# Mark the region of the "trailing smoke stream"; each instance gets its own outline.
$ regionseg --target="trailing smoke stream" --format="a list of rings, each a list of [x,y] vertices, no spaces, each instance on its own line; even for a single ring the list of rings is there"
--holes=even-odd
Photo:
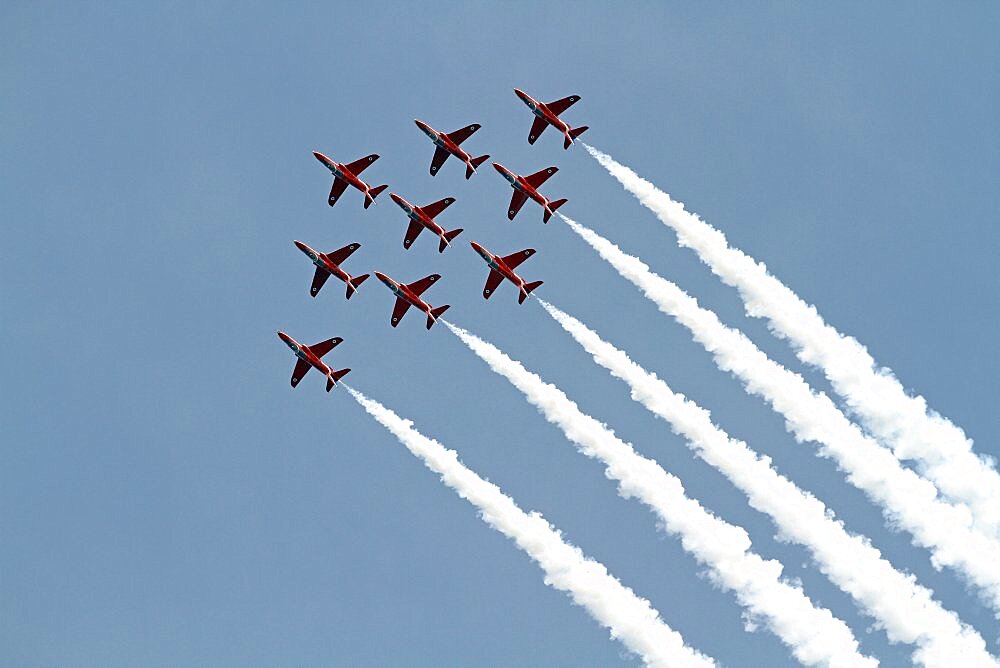
[[[636,198],[677,234],[679,244],[693,249],[705,265],[724,282],[738,290],[749,316],[766,318],[772,333],[790,342],[800,360],[821,369],[833,387],[869,431],[888,446],[898,458],[915,461],[920,471],[946,496],[971,508],[975,524],[995,537],[1000,535],[1000,475],[989,460],[978,457],[962,429],[930,409],[922,396],[910,396],[889,369],[879,367],[863,345],[827,324],[815,309],[767,271],[767,267],[737,249],[730,247],[724,234],[685,209],[683,205],[598,149],[583,144],[587,151]]]
[[[798,375],[771,360],[740,332],[722,324],[715,313],[699,306],[696,300],[671,282],[654,273],[636,257],[627,254],[597,233],[558,213],[568,225],[623,277],[631,282],[662,311],[687,328],[695,340],[711,353],[718,367],[733,374],[742,381],[747,392],[763,397],[786,421],[786,426],[799,441],[815,441],[820,455],[833,459],[851,484],[865,492],[872,501],[881,506],[890,526],[903,528],[911,533],[915,543],[931,551],[933,566],[954,568],[978,589],[996,615],[1000,608],[1000,542],[974,529],[969,508],[941,500],[933,484],[902,465],[890,451],[865,434],[845,417],[825,394],[817,393]]]
[[[764,559],[752,551],[749,537],[745,531],[711,514],[696,501],[686,496],[681,482],[653,461],[638,455],[630,445],[622,441],[607,427],[584,413],[558,388],[545,382],[491,344],[444,320],[448,328],[496,373],[508,379],[547,420],[560,428],[568,439],[578,445],[580,452],[603,463],[607,477],[618,482],[619,494],[625,498],[637,498],[655,512],[667,532],[680,537],[683,548],[708,567],[709,578],[719,586],[734,593],[753,619],[759,619],[789,647],[802,664],[832,666],[876,666],[874,660],[859,653],[857,641],[848,626],[826,609],[816,607],[800,588],[782,579],[782,566],[778,561]]]
[[[647,600],[640,597],[609,574],[603,565],[588,558],[576,547],[570,544],[538,513],[526,513],[494,484],[484,480],[460,462],[456,452],[419,433],[412,424],[378,402],[345,384],[347,390],[366,412],[388,430],[446,484],[477,508],[482,519],[493,528],[515,541],[544,571],[546,584],[565,592],[632,652],[640,656],[647,665],[705,668],[715,665],[712,659],[685,645],[683,638],[663,621]]]
[[[779,531],[779,537],[807,547],[822,572],[838,587],[850,595],[861,610],[884,628],[890,641],[915,645],[914,663],[945,668],[956,666],[998,666],[996,660],[988,654],[984,639],[972,628],[962,623],[955,613],[945,610],[932,596],[932,592],[916,583],[914,576],[898,572],[866,538],[848,533],[844,526],[821,501],[775,471],[769,459],[754,452],[745,442],[734,439],[713,423],[709,412],[671,389],[664,381],[631,360],[626,353],[605,341],[583,323],[543,300],[537,299],[550,316],[592,356],[595,362],[626,383],[633,399],[667,422],[675,433],[683,437],[696,454],[719,471],[747,496],[751,507],[770,516]]]

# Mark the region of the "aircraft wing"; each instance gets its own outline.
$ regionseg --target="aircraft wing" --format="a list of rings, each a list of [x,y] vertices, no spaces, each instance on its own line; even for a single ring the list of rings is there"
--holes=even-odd
[[[533,255],[536,251],[530,248],[507,255],[501,258],[508,267],[508,268],[513,269],[520,265],[524,261]]]
[[[580,100],[580,97],[576,95],[573,95],[557,100],[546,105],[554,114],[558,115]]]
[[[549,167],[528,176],[524,177],[528,184],[537,189],[539,187],[553,175],[558,171],[558,167]]]
[[[446,135],[450,140],[456,144],[460,144],[464,141],[481,127],[479,124],[472,124],[464,128],[451,132]]]
[[[529,132],[528,141],[529,144],[534,144],[543,131],[549,126],[548,122],[543,118],[539,117],[535,117]]]
[[[331,274],[323,268],[317,267],[313,279],[310,294],[315,297],[321,289]]]
[[[401,298],[397,297],[391,317],[391,324],[393,327],[397,326],[402,317],[405,315],[410,306],[409,302]]]
[[[334,205],[347,188],[348,184],[345,180],[335,177],[333,182],[328,200],[330,206]]]
[[[487,300],[504,279],[503,274],[491,269],[486,281],[485,287],[482,294]]]
[[[518,189],[514,189],[508,213],[508,219],[513,220],[528,198],[527,194]]]
[[[450,153],[445,149],[439,146],[435,149],[430,168],[430,174],[434,176],[450,155]]]
[[[304,376],[312,367],[310,363],[301,359],[297,359],[291,377],[291,386],[296,387],[297,385]]]
[[[404,249],[409,249],[412,244],[424,228],[420,223],[410,220],[404,239],[403,243]]]
[[[426,291],[430,286],[440,278],[440,274],[432,274],[405,286],[415,294],[419,295]]]
[[[440,200],[422,207],[420,207],[421,211],[429,217],[433,219],[453,203],[454,203],[455,199],[451,197],[447,197]]]
[[[344,340],[340,337],[335,337],[308,347],[312,353],[321,358],[333,348]]]
[[[369,155],[354,161],[345,165],[347,169],[357,176],[381,156],[377,154],[371,154]]]
[[[327,258],[334,264],[339,265],[354,253],[361,245],[357,243],[353,243],[326,254]]]

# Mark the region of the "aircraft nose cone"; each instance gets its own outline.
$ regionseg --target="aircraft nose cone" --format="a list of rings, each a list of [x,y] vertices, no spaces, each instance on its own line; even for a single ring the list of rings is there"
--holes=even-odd
[[[324,164],[326,164],[329,162],[328,158],[321,153],[317,151],[313,151],[313,154],[315,158],[319,161]]]
[[[499,163],[493,162],[492,165],[498,173],[503,174],[505,173],[505,168],[501,165]]]
[[[293,241],[293,242],[295,246],[301,250],[301,251],[306,252],[308,248],[307,245],[300,241],[296,240]]]
[[[388,281],[388,277],[384,274],[380,272],[376,271],[374,273],[379,280],[384,282]]]
[[[390,193],[390,198],[398,205],[402,206],[403,202],[401,197],[395,193],[391,192]]]

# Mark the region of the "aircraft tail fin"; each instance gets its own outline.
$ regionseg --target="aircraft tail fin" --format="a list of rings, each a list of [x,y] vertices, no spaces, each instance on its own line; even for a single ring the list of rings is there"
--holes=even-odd
[[[331,374],[327,376],[326,392],[330,392],[338,380],[339,380],[352,370],[350,368],[346,368],[338,371],[331,371]]]
[[[389,186],[385,184],[374,188],[370,188],[365,194],[366,195],[364,205],[365,209],[369,208],[370,205],[374,203],[375,199],[382,191]]]
[[[476,158],[473,158],[467,166],[466,173],[466,180],[470,179],[472,175],[478,167],[490,157],[489,155],[483,155]]]
[[[352,295],[356,292],[361,283],[362,283],[369,277],[369,273],[351,278],[347,283],[346,299],[350,299]]]
[[[523,304],[523,303],[531,292],[543,284],[543,281],[537,281],[529,283],[522,286],[518,299],[519,304]]]
[[[441,315],[450,308],[450,305],[444,305],[439,307],[438,307],[431,310],[427,317],[427,329],[429,330]]]
[[[446,232],[445,233],[439,244],[439,253],[442,253],[452,240],[460,234],[463,230],[462,228],[459,228]]]
[[[553,201],[547,202],[543,215],[543,222],[547,223],[556,210],[568,201],[566,198]]]

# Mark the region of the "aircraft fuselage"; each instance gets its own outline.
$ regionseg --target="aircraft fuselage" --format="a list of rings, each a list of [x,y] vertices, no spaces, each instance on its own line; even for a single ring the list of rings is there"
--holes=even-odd
[[[278,330],[277,335],[293,352],[295,356],[307,362],[326,376],[330,376],[332,372],[330,368],[319,358],[284,332]]]
[[[305,254],[307,255],[315,266],[324,270],[345,282],[349,282],[351,277],[348,273],[340,268],[339,265],[332,263],[326,256],[319,253],[304,243],[299,241],[294,241],[295,245]]]
[[[565,134],[569,131],[569,126],[550,110],[546,105],[535,100],[529,95],[515,88],[516,95],[525,103],[535,116],[543,119],[551,125],[555,127]]]
[[[547,201],[544,197],[521,176],[512,172],[498,163],[493,162],[494,166],[497,170],[510,184],[513,188],[526,194],[529,198],[545,207]]]
[[[425,313],[429,314],[431,310],[431,306],[424,301],[405,286],[396,282],[386,275],[376,271],[376,277],[387,286],[396,297],[402,299]]]
[[[330,159],[326,156],[318,152],[314,152],[314,156],[323,164],[328,168],[335,178],[339,178],[363,192],[367,192],[368,186],[344,165]]]
[[[472,241],[473,249],[485,260],[490,269],[496,271],[517,286],[519,287],[525,282],[515,272],[508,267],[501,257],[494,255],[478,244]]]
[[[402,197],[394,193],[390,193],[390,197],[407,215],[409,219],[421,225],[439,236],[443,238],[445,230],[437,224],[434,220],[412,205]]]
[[[446,135],[435,130],[430,126],[418,120],[414,120],[418,126],[433,142],[437,146],[447,151],[467,164],[471,164],[471,156],[464,151],[460,146],[449,139]]]

